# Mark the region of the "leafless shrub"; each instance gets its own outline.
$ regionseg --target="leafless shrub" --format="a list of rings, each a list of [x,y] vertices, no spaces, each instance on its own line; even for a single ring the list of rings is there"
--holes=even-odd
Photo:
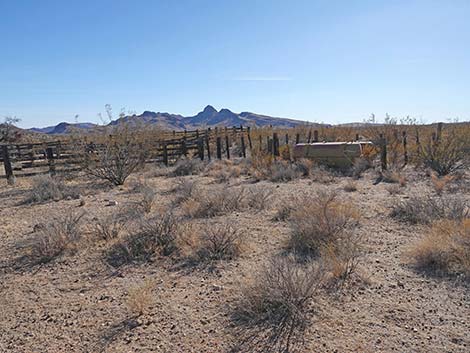
[[[291,214],[289,221],[291,226],[290,243],[291,248],[300,253],[317,255],[322,247],[332,244],[338,243],[352,231],[358,224],[359,215],[354,206],[349,203],[339,201],[335,192],[321,191],[314,196],[306,198],[304,202],[299,203],[295,210]]]
[[[51,200],[55,200],[56,201],[69,198],[74,199],[78,199],[80,196],[79,189],[76,187],[70,186],[64,183],[62,180],[48,176],[38,176],[33,178],[32,183],[32,187],[27,196],[24,203],[39,203]]]
[[[246,200],[247,206],[256,210],[263,210],[269,208],[271,201],[273,197],[273,191],[271,188],[260,186],[253,186],[247,190],[246,196]]]
[[[446,176],[439,177],[435,174],[431,174],[431,181],[434,189],[439,197],[443,192],[448,185],[449,184],[454,180],[454,176],[448,175],[444,175]]]
[[[151,187],[145,184],[142,188],[141,192],[142,194],[142,198],[139,202],[140,207],[142,207],[142,209],[145,213],[149,213],[151,210],[155,200],[156,196],[156,191]]]
[[[31,244],[30,255],[33,260],[38,263],[46,263],[51,261],[62,255],[66,251],[74,251],[81,237],[80,222],[84,214],[67,211],[63,216],[56,216],[40,228],[37,235]]]
[[[176,197],[174,201],[174,204],[178,205],[188,200],[196,195],[196,191],[198,188],[198,183],[193,180],[182,178],[176,180],[176,185],[171,191],[175,193]]]
[[[300,173],[294,164],[293,164],[288,161],[278,160],[274,160],[271,166],[271,171],[270,180],[273,182],[287,182],[296,179],[300,176]]]
[[[424,166],[429,168],[436,172],[440,176],[448,175],[465,168],[468,162],[466,159],[466,147],[468,143],[468,136],[461,136],[457,133],[438,140],[430,141],[420,145],[420,150],[419,157]]]
[[[87,148],[83,155],[82,161],[84,171],[89,175],[93,176],[102,180],[106,180],[114,185],[123,185],[128,176],[142,166],[145,159],[146,150],[141,143],[136,143],[136,137],[126,128],[124,129],[115,129],[115,136],[111,139],[107,139],[103,146],[98,148],[93,147]]]
[[[381,173],[382,181],[386,183],[396,183],[400,185],[402,187],[406,186],[406,178],[398,172],[396,171],[390,171],[386,170]]]
[[[156,254],[167,256],[173,253],[177,248],[176,242],[179,232],[179,220],[172,212],[167,212],[156,216],[150,219],[142,219],[139,224],[136,232],[128,235],[110,248],[106,255],[107,262],[112,266],[117,267],[127,264],[149,261]]]
[[[348,181],[343,188],[346,192],[353,192],[357,191],[357,185],[354,181],[350,180],[348,180]]]
[[[413,245],[407,253],[408,257],[415,267],[420,270],[441,275],[463,275],[470,279],[470,218],[459,221],[452,221],[446,220],[434,223],[426,236]]]
[[[390,195],[396,195],[400,193],[401,193],[402,189],[398,184],[390,184],[392,185],[387,185],[385,189],[389,192]]]
[[[139,285],[133,287],[128,290],[128,296],[126,301],[126,305],[132,316],[140,316],[148,312],[154,300],[152,292],[155,286],[154,282],[147,280],[145,282]]]
[[[296,169],[303,177],[307,177],[311,175],[314,164],[313,161],[303,158],[298,160],[295,163]]]
[[[461,220],[467,217],[469,213],[469,205],[463,198],[459,198],[422,196],[411,196],[411,197],[400,202],[393,206],[390,216],[402,222],[413,224],[430,224],[436,220],[443,219]]]
[[[94,233],[98,238],[98,239],[107,241],[113,239],[118,238],[123,228],[128,221],[127,217],[123,217],[122,213],[116,212],[102,218],[93,217],[93,223]]]
[[[175,163],[172,174],[174,176],[179,176],[196,175],[203,171],[205,165],[204,164],[200,159],[194,158],[181,158]]]
[[[228,223],[224,223],[219,225],[206,225],[203,230],[203,232],[200,237],[196,252],[196,258],[198,262],[212,262],[222,260],[231,260],[239,256],[241,250],[242,236],[241,232]]]
[[[238,210],[244,208],[246,203],[245,194],[245,188],[218,188],[220,189],[215,189],[208,192],[199,191],[195,197],[188,200],[182,204],[183,210],[186,215],[192,218],[204,218],[217,216]]]
[[[356,160],[355,158],[352,168],[352,174],[353,178],[358,179],[361,177],[364,172],[372,167],[372,165],[369,159],[365,158],[357,158]]]
[[[229,160],[217,160],[212,162],[207,166],[206,170],[206,174],[212,177],[219,183],[225,183],[229,182],[233,178],[238,178],[242,172],[241,168],[237,165],[235,165],[233,161]]]
[[[285,258],[278,257],[273,259],[265,269],[257,276],[255,282],[242,288],[231,317],[236,325],[237,346],[233,350],[239,352],[293,352],[300,348],[303,342],[303,337],[311,319],[309,310],[317,292],[322,284],[323,273],[320,267],[312,265],[302,266],[289,257]]]

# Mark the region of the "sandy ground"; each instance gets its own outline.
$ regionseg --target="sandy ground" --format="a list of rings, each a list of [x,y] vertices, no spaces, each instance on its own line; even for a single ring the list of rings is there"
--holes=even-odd
[[[1,184],[0,192],[0,352],[226,352],[237,339],[231,334],[230,321],[227,313],[241,284],[253,275],[272,256],[281,252],[289,233],[288,223],[271,221],[276,209],[237,212],[209,220],[215,223],[228,220],[242,230],[246,240],[245,250],[240,259],[219,264],[214,271],[184,268],[173,258],[156,258],[151,263],[114,268],[105,263],[103,254],[109,245],[105,243],[89,244],[48,264],[29,266],[22,258],[25,253],[24,244],[34,236],[33,229],[35,225],[69,208],[84,210],[88,219],[111,212],[116,206],[105,206],[110,198],[122,205],[137,199],[139,194],[129,192],[129,186],[111,189],[97,187],[93,190],[87,186],[86,204],[80,208],[79,200],[66,200],[33,205],[21,205],[29,187],[29,180],[20,180],[15,188]],[[403,259],[403,253],[412,242],[425,234],[426,227],[401,224],[388,216],[391,206],[399,199],[414,193],[433,193],[428,178],[410,174],[407,185],[398,195],[390,195],[384,182],[373,186],[373,175],[368,175],[357,181],[358,191],[346,193],[343,189],[349,178],[338,177],[326,187],[337,189],[341,196],[352,201],[363,214],[360,230],[366,242],[366,252],[362,260],[361,271],[364,281],[336,296],[321,294],[315,306],[315,314],[307,333],[304,352],[470,352],[470,286],[460,281],[425,276],[414,271]],[[147,280],[155,281],[154,300],[148,313],[136,319],[131,319],[126,303],[129,288]],[[247,184],[250,188],[264,185],[273,189],[275,200],[282,200],[299,191],[312,192],[326,186],[306,178],[286,183],[261,182],[254,184],[243,178],[230,180],[230,185]],[[158,191],[157,205],[169,203],[174,195],[167,192],[173,187],[174,178],[156,177],[146,181]],[[194,176],[207,190],[217,186],[210,177]],[[465,197],[470,198],[468,190],[464,190]]]

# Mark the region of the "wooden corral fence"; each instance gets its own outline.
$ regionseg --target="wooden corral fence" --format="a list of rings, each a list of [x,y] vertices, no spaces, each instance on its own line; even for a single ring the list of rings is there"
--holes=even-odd
[[[144,163],[151,163],[171,165],[184,156],[209,160],[235,157],[247,157],[247,151],[255,150],[275,156],[281,156],[281,146],[293,146],[299,143],[309,143],[325,141],[359,141],[365,138],[373,142],[379,149],[382,170],[386,169],[396,156],[391,155],[399,151],[401,163],[407,164],[410,158],[410,145],[412,145],[414,155],[419,154],[419,147],[422,139],[416,126],[390,127],[386,130],[379,126],[374,127],[374,131],[367,131],[363,128],[341,130],[341,135],[330,129],[313,129],[306,126],[287,129],[276,129],[271,127],[253,128],[240,126],[227,128],[209,128],[204,130],[180,131],[169,131],[159,135],[158,139],[145,145],[147,156]],[[23,177],[44,174],[54,174],[71,172],[80,170],[83,156],[83,149],[91,148],[95,151],[105,148],[105,144],[99,144],[83,141],[79,144],[64,140],[60,141],[37,143],[0,145],[0,162],[3,162],[5,172],[0,178],[7,178],[10,182],[16,177]],[[436,141],[440,140],[443,127],[443,123],[438,123],[437,128],[433,128],[431,138]]]

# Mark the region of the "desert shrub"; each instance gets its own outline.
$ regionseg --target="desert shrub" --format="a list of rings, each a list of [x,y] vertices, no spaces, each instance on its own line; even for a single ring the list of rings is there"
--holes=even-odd
[[[140,316],[148,312],[154,300],[152,292],[155,286],[154,282],[147,280],[143,283],[132,287],[128,290],[128,296],[125,304],[132,316]]]
[[[401,201],[393,206],[390,216],[402,222],[413,224],[429,224],[436,220],[443,219],[461,220],[467,217],[469,213],[469,207],[468,202],[461,198],[438,197],[424,196],[412,196],[409,198]]]
[[[313,161],[305,158],[304,158],[297,160],[295,163],[296,170],[304,177],[307,177],[311,175],[314,165]]]
[[[198,183],[193,180],[182,178],[176,179],[176,185],[171,191],[175,193],[176,195],[174,202],[174,204],[178,205],[190,199],[195,196],[198,188]]]
[[[196,175],[203,171],[205,165],[200,159],[196,158],[181,158],[175,163],[172,174],[174,176],[179,176]]]
[[[145,184],[142,188],[141,192],[142,196],[141,200],[139,201],[139,205],[145,213],[149,213],[151,210],[155,200],[156,196],[156,191],[151,187]]]
[[[179,220],[173,213],[167,212],[148,219],[142,219],[137,227],[136,232],[128,235],[112,246],[107,252],[106,257],[107,262],[114,267],[118,267],[126,264],[150,261],[155,254],[167,256],[173,253],[177,248],[177,239],[180,231]]]
[[[343,186],[344,191],[349,192],[353,192],[357,191],[357,185],[354,181],[350,180],[348,180],[344,187]]]
[[[183,210],[186,215],[192,218],[206,218],[220,215],[239,210],[245,207],[246,203],[245,193],[246,195],[245,188],[217,188],[219,189],[214,189],[209,192],[200,190],[193,198],[189,199],[182,204]]]
[[[292,203],[286,202],[282,202],[278,207],[274,216],[273,216],[272,220],[277,221],[287,221],[295,208],[295,207]]]
[[[71,211],[68,211],[63,215],[53,217],[50,221],[42,225],[39,230],[31,245],[30,251],[30,255],[33,261],[40,263],[46,263],[57,258],[67,251],[74,251],[81,237],[80,222],[84,214],[82,213],[75,213]]]
[[[322,247],[332,244],[338,244],[343,239],[347,237],[358,224],[359,215],[352,204],[337,200],[336,192],[320,191],[316,195],[305,198],[304,202],[299,202],[297,206],[291,213],[289,220],[291,229],[290,238],[290,247],[298,253],[317,255]]]
[[[260,186],[253,186],[247,190],[246,195],[246,202],[247,206],[256,210],[263,210],[269,208],[271,201],[273,197],[273,191],[271,188]]]
[[[356,158],[353,163],[353,165],[351,169],[352,175],[355,179],[359,179],[365,171],[371,168],[372,164],[370,160],[366,158]]]
[[[273,182],[286,182],[299,178],[300,174],[295,164],[290,163],[292,162],[281,160],[275,160],[272,164],[270,170],[270,175],[269,179]]]
[[[255,282],[241,288],[240,292],[232,313],[232,319],[236,328],[237,346],[233,350],[244,352],[292,352],[302,344],[305,331],[309,324],[312,311],[309,309],[323,281],[323,272],[319,267],[314,265],[302,266],[289,257],[275,257],[256,277]]]
[[[242,236],[240,231],[233,227],[228,223],[224,223],[219,225],[206,225],[203,230],[203,232],[199,238],[196,253],[196,259],[200,262],[212,262],[222,260],[231,260],[239,256],[241,249]]]
[[[431,179],[432,185],[437,195],[442,195],[443,192],[448,185],[450,183],[454,180],[454,176],[448,175],[447,175],[440,177],[435,174],[431,174]]]
[[[33,178],[32,183],[32,187],[27,196],[24,202],[27,203],[39,203],[51,200],[55,200],[56,201],[69,198],[76,199],[80,197],[79,189],[65,184],[62,180],[48,176],[38,176]]]
[[[441,221],[434,223],[426,236],[413,245],[407,254],[409,258],[416,268],[420,270],[437,274],[444,275],[461,274],[470,279],[470,219],[467,218],[459,221],[449,220]]]
[[[390,184],[392,185],[387,185],[385,189],[389,192],[390,195],[395,195],[399,194],[402,190],[402,188],[397,184]]]
[[[219,183],[225,183],[229,182],[233,178],[237,178],[241,175],[242,171],[240,167],[234,164],[233,160],[216,160],[210,163],[209,163],[205,171],[207,175],[212,177]]]
[[[466,152],[467,137],[456,134],[452,134],[440,139],[437,141],[428,141],[427,143],[419,145],[419,155],[420,161],[424,166],[429,168],[434,171],[440,176],[448,175],[464,168],[467,163],[466,157],[467,151]]]
[[[406,186],[406,178],[396,171],[395,171],[386,170],[381,173],[382,181],[386,183],[398,184],[402,187]]]
[[[115,212],[105,217],[99,218],[97,217],[93,218],[93,233],[98,239],[107,241],[113,239],[118,238],[121,232],[128,221],[127,217],[123,216],[120,212]]]
[[[113,137],[105,140],[103,146],[99,148],[92,146],[87,147],[82,155],[82,160],[83,170],[89,175],[109,182],[114,185],[123,185],[125,181],[134,171],[143,166],[146,154],[146,149],[142,143],[136,143],[138,137],[126,127],[115,129]]]

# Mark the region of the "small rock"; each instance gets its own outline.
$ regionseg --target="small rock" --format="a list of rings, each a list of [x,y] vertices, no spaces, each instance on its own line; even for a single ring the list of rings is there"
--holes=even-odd
[[[118,202],[114,200],[109,200],[107,206],[114,206],[118,205]]]

